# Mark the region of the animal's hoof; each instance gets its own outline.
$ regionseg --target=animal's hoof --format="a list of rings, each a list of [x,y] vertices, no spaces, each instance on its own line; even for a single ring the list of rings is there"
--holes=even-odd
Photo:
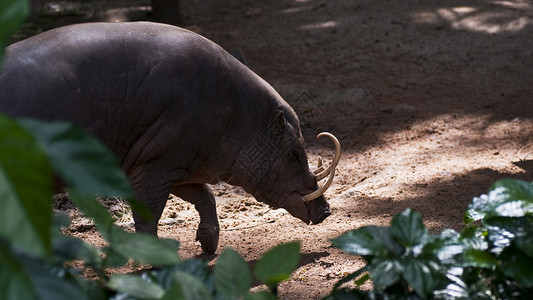
[[[219,237],[219,225],[212,225],[200,224],[197,233],[196,240],[200,242],[202,250],[206,254],[214,254],[217,249]]]

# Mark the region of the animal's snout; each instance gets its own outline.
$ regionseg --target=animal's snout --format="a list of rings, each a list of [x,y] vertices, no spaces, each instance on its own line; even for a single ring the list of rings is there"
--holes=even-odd
[[[312,224],[318,224],[325,220],[327,217],[331,215],[331,210],[328,208],[322,212],[322,214],[315,219],[313,219],[311,220]]]
[[[318,224],[325,220],[326,218],[332,214],[331,210],[329,205],[323,196],[322,196],[310,202],[309,203],[310,207],[309,208],[311,220],[312,225],[313,224]]]

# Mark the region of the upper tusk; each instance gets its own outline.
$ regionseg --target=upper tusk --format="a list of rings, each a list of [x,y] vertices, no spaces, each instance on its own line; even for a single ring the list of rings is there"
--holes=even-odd
[[[335,169],[340,160],[341,152],[341,148],[340,143],[336,137],[330,133],[326,132],[318,134],[317,138],[320,138],[322,136],[328,136],[333,142],[335,146],[335,152],[332,163],[328,168],[317,175],[317,181],[319,176],[323,176],[321,179],[329,175],[327,182],[321,187],[318,190],[304,196],[304,201],[307,202],[311,201],[323,195],[326,190],[331,186],[335,173]]]

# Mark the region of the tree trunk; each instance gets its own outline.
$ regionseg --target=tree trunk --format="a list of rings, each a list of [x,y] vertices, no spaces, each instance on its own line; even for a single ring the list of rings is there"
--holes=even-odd
[[[170,24],[175,25],[179,25],[180,21],[179,4],[179,0],[151,0],[152,6],[152,20],[158,22]]]

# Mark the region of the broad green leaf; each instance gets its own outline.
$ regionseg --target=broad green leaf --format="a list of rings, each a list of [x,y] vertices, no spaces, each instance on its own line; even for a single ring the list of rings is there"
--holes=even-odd
[[[12,251],[6,242],[0,238],[0,299],[34,300],[35,297],[32,283],[17,259],[13,254]]]
[[[370,226],[366,226],[348,232],[331,241],[333,245],[349,253],[364,256],[380,256],[388,254],[386,253],[391,253],[395,255],[400,255],[403,251],[402,246],[392,239],[389,229],[385,227]]]
[[[418,245],[423,244],[427,241],[428,236],[428,232],[425,226],[419,213],[408,208],[401,213],[393,217],[390,228],[390,232],[393,237],[401,244],[405,247],[412,248]]]
[[[164,296],[165,292],[162,287],[155,283],[150,282],[145,280],[138,276],[131,275],[125,274],[117,274],[112,276],[106,286],[111,289],[127,295],[133,296],[139,299],[160,299]]]
[[[342,289],[333,291],[331,294],[326,296],[327,297],[322,298],[322,300],[360,300],[379,299],[377,298],[376,298],[373,291],[363,291],[355,289],[352,289],[344,288]]]
[[[489,234],[489,239],[494,242],[496,239],[500,239],[502,238],[493,235],[505,235],[505,238],[512,240],[517,237],[522,236],[525,234],[533,232],[533,224],[532,226],[533,218],[530,216],[526,216],[524,217],[494,217],[485,221],[486,226]]]
[[[444,264],[451,264],[455,263],[455,257],[463,252],[464,246],[459,240],[460,234],[450,229],[446,229],[440,233],[440,235],[434,238],[424,245],[422,251],[422,255],[432,257],[436,257]]]
[[[396,259],[391,259],[380,257],[375,257],[369,265],[370,276],[375,287],[378,291],[382,291],[392,285],[397,284],[400,280],[403,269],[400,260]]]
[[[509,201],[516,200],[523,200],[530,203],[533,203],[533,183],[529,183],[521,180],[511,179],[503,179],[495,182],[492,189],[496,189],[500,187],[505,188],[505,196]]]
[[[533,214],[533,187],[531,183],[518,180],[507,179],[498,181],[494,184],[492,190],[487,194],[474,198],[467,211],[464,218],[466,223],[483,219],[485,220],[500,217],[520,217]]]
[[[491,268],[497,265],[497,259],[489,252],[485,250],[481,250],[472,248],[466,248],[463,254],[464,261],[463,266],[471,266],[479,268]]]
[[[109,295],[107,293],[107,288],[105,292],[104,289],[100,284],[101,283],[93,279],[87,279],[80,276],[75,276],[74,278],[77,282],[80,287],[83,291],[87,298],[91,300],[107,300],[109,299]],[[100,277],[103,278],[105,277]]]
[[[0,235],[16,245],[20,246],[33,253],[43,255],[48,251],[50,242],[50,233],[49,229],[52,223],[51,214],[53,174],[44,154],[30,135],[14,121],[0,114]]]
[[[40,299],[69,300],[75,299],[78,300],[88,300],[87,291],[79,283],[79,282],[71,273],[64,269],[62,265],[52,265],[45,261],[28,256],[21,256],[18,259],[32,283],[33,288]]]
[[[533,288],[533,259],[529,256],[525,255],[514,246],[512,246],[505,249],[502,253],[500,257],[502,261],[501,269],[505,275],[517,281],[518,284],[524,287],[529,288]]]
[[[438,290],[434,291],[434,295],[436,299],[469,299],[469,294],[468,287],[461,277],[463,274],[463,268],[453,267],[447,270],[446,278],[448,279],[448,283],[445,288]],[[470,285],[475,285],[475,283],[470,282]],[[482,299],[484,298],[480,297]]]
[[[84,261],[84,264],[92,267],[98,271],[103,267],[102,263],[101,252],[95,247],[91,245],[80,239],[69,236],[63,235],[56,235],[52,240],[52,252],[54,256],[58,258],[62,261],[66,261],[78,259]]]
[[[215,282],[217,290],[222,296],[230,297],[244,294],[250,289],[252,282],[251,273],[248,264],[244,260],[235,250],[228,248],[219,256],[214,269]]]
[[[106,208],[92,195],[82,194],[75,190],[67,190],[73,203],[88,217],[93,219],[98,229],[105,239],[109,240],[109,236],[111,231],[114,226],[114,219]]]
[[[187,300],[184,295],[183,289],[181,285],[177,284],[173,286],[172,286],[168,289],[166,289],[166,291],[164,295],[161,299],[162,300]]]
[[[180,270],[175,270],[172,277],[173,285],[167,292],[165,295],[164,300],[184,299],[185,300],[207,300],[212,299],[212,295],[207,289],[204,283],[195,277]]]
[[[292,242],[290,243],[282,244],[275,247],[266,253],[257,263],[255,267],[254,273],[257,278],[268,285],[271,286],[275,285],[289,278],[291,274],[297,267],[300,257],[300,242]]]
[[[105,254],[104,265],[105,268],[115,268],[120,267],[126,265],[129,261],[129,257],[126,256],[119,253],[112,248],[110,247],[106,247],[101,251]]]
[[[157,271],[151,273],[154,277],[157,282],[164,288],[168,290],[174,284],[173,280],[174,272],[177,270],[186,273],[196,278],[205,284],[205,287],[210,291],[214,291],[214,279],[212,274],[211,269],[209,269],[206,261],[199,259],[192,259],[188,260],[185,260],[178,264],[163,268]]]
[[[4,51],[4,48],[7,44],[9,36],[13,33],[24,20],[29,11],[28,0],[0,0],[0,67],[2,64],[3,55]]]
[[[515,240],[515,244],[517,247],[519,249],[525,254],[529,256],[531,258],[533,258],[533,232],[529,232],[528,236],[518,238]]]
[[[433,261],[414,258],[407,258],[401,262],[403,266],[403,271],[402,275],[406,281],[408,285],[412,287],[417,294],[424,299],[429,298],[434,290],[445,285],[445,277],[440,271],[439,265]]]
[[[114,155],[96,140],[74,125],[63,122],[44,122],[31,119],[20,120],[21,125],[31,132],[47,154],[54,170],[65,182],[71,189],[82,195],[115,196],[127,199],[133,199],[134,195],[126,175],[122,172]]]
[[[268,291],[260,291],[262,292],[253,293],[249,293],[244,296],[244,300],[274,300],[279,299]]]
[[[126,257],[128,257],[139,263],[146,263],[155,266],[161,266],[170,265],[181,262],[181,260],[177,253],[179,242],[169,240],[159,239],[155,236],[143,233],[128,233],[115,226],[109,239],[109,243],[111,248],[118,253]]]

